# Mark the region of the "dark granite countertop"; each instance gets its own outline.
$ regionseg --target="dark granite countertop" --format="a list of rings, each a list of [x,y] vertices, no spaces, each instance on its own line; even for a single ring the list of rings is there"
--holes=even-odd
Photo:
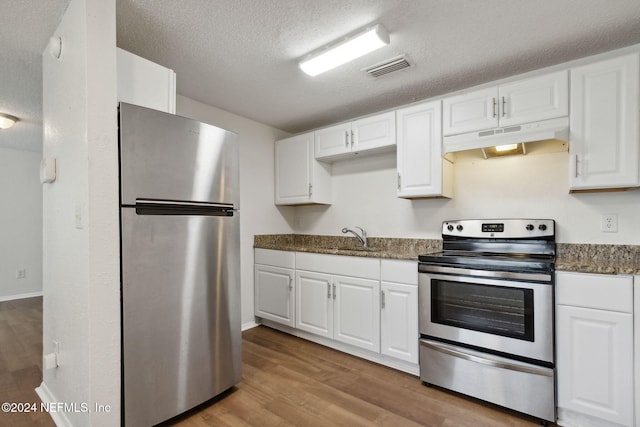
[[[276,235],[255,235],[254,240],[254,248],[270,249],[291,251],[380,258],[416,260],[420,254],[442,251],[442,241],[438,239],[384,238],[368,237],[368,249],[360,248],[357,239],[352,237],[317,235],[291,234],[280,234]],[[564,271],[605,274],[640,274],[640,245],[571,244],[567,243],[558,243],[555,267],[557,271]]]
[[[583,244],[572,244],[558,243],[556,250],[556,258],[555,267],[557,271],[568,271],[589,273],[610,274],[640,274],[640,246],[636,245]]]
[[[282,234],[278,235],[256,235],[254,239],[254,248],[271,249],[304,252],[380,258],[416,260],[420,254],[441,251],[442,245],[441,240],[431,239],[383,238],[372,237],[368,238],[368,248],[361,248],[356,237],[292,234]]]

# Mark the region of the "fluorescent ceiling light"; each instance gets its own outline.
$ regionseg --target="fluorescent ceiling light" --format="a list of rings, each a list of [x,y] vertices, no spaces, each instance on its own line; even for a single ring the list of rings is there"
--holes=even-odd
[[[9,115],[1,113],[0,114],[0,129],[7,129],[13,126],[18,119],[16,117]]]
[[[315,76],[366,54],[388,44],[389,44],[389,36],[386,30],[382,26],[378,24],[332,45],[326,47],[316,53],[312,54],[300,62],[299,67],[306,73],[311,76]]]
[[[503,152],[508,151],[515,150],[518,148],[518,144],[507,144],[509,145],[504,145],[496,146],[495,149],[496,152]]]

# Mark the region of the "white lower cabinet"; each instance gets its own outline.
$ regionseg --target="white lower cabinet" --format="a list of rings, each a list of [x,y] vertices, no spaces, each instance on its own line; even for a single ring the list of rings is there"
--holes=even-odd
[[[330,275],[319,273],[303,271],[296,271],[296,291],[297,295],[296,302],[296,328],[318,335],[326,337],[333,337],[333,322],[332,279]]]
[[[296,274],[296,283],[297,301],[296,310],[296,328],[318,335],[375,352],[380,352],[380,313],[379,306],[380,284],[378,280],[298,270]]]
[[[380,282],[376,280],[337,276],[333,278],[335,287],[334,298],[334,339],[339,341],[375,352],[380,352],[380,311],[379,307],[380,287]]]
[[[556,278],[556,330],[557,352],[558,425],[598,426],[614,424],[624,426],[634,426],[633,335],[633,278],[629,276],[604,275],[558,272]]]
[[[384,259],[299,252],[291,252],[256,249],[255,281],[256,293],[255,311],[257,316],[267,325],[304,338],[407,372],[418,375],[418,278],[416,261]]]
[[[417,364],[419,356],[418,333],[418,308],[417,263],[413,261],[395,260],[388,260],[382,259],[381,264],[381,309],[380,313],[381,343],[381,354],[411,363]]]
[[[292,327],[295,327],[294,306],[295,298],[294,277],[295,273],[294,266],[294,253],[290,252],[260,249],[256,249],[254,270],[255,278],[255,316]]]

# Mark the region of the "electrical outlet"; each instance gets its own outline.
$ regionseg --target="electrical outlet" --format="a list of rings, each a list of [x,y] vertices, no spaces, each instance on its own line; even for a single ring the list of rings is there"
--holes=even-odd
[[[601,232],[618,233],[618,215],[614,213],[609,214],[603,214],[601,221]]]
[[[26,270],[25,268],[21,268],[16,270],[16,279],[25,279],[26,277]]]

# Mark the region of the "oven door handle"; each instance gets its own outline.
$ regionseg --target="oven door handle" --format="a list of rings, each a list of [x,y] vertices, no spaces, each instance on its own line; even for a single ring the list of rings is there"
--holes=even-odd
[[[540,368],[507,362],[501,358],[499,359],[487,355],[481,356],[464,352],[458,349],[448,345],[420,339],[420,345],[424,346],[436,351],[462,359],[489,366],[499,368],[507,369],[515,371],[537,375],[552,377],[554,372],[549,368]]]
[[[460,276],[430,273],[419,271],[419,278],[424,277],[433,280],[438,280],[454,282],[475,284],[482,285],[495,285],[516,288],[531,289],[549,287],[550,282],[543,282],[531,281],[530,277],[528,281],[518,281],[511,279],[507,279],[495,277]],[[525,280],[527,279],[521,278],[519,280]]]

